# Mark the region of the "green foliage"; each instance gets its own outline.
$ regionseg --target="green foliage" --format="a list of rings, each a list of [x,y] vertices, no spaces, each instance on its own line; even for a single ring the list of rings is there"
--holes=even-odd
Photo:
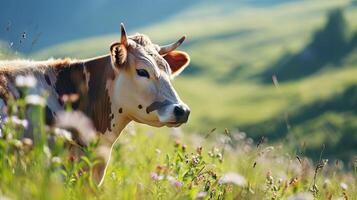
[[[204,136],[195,134],[183,135],[179,129],[173,130],[171,135],[156,129],[154,133],[130,126],[124,132],[119,141],[113,148],[113,157],[102,186],[98,187],[93,181],[92,169],[97,163],[95,151],[97,140],[82,148],[83,153],[79,158],[70,150],[69,145],[74,145],[71,132],[57,127],[48,127],[44,124],[45,108],[40,96],[36,97],[37,101],[29,100],[35,96],[27,95],[29,84],[18,84],[22,94],[19,99],[9,101],[8,108],[8,117],[3,120],[0,139],[0,198],[20,199],[176,199],[279,199],[292,198],[297,195],[303,195],[311,199],[325,199],[334,196],[342,196],[353,199],[356,195],[357,174],[349,171],[343,171],[341,163],[329,163],[324,158],[325,145],[320,154],[320,161],[315,164],[300,153],[295,153],[280,145],[270,146],[263,137],[256,145],[243,132],[231,132],[226,129],[224,133],[220,134],[212,130]],[[29,139],[28,132],[33,136]],[[349,91],[345,94],[350,95]]]
[[[119,141],[113,148],[113,157],[102,186],[98,187],[93,184],[89,169],[96,164],[94,148],[95,144],[84,148],[85,154],[79,158],[73,158],[66,147],[69,138],[52,133],[51,129],[41,132],[47,128],[41,123],[34,135],[40,135],[39,141],[21,138],[21,134],[31,128],[25,126],[19,127],[22,123],[14,118],[5,122],[0,140],[0,197],[15,199],[148,199],[284,199],[298,195],[303,195],[310,199],[326,199],[332,197],[345,197],[351,199],[356,197],[356,173],[343,171],[341,163],[328,163],[327,159],[315,164],[307,158],[285,149],[282,145],[270,146],[262,139],[255,145],[243,132],[230,132],[226,130],[224,134],[218,134],[213,130],[205,136],[195,135],[184,135],[178,130],[170,135],[156,129],[154,133],[143,131],[141,127],[136,128],[130,127],[124,132]],[[29,105],[39,108],[33,111],[32,117],[43,120],[43,107],[39,105]],[[53,139],[51,143],[46,142],[49,137]],[[22,103],[18,101],[14,106]]]

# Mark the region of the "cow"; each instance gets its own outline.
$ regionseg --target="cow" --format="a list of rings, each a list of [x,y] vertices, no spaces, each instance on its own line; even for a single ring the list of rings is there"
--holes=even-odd
[[[187,122],[190,114],[190,109],[180,98],[173,87],[170,81],[187,67],[190,61],[189,55],[185,52],[176,50],[185,40],[185,36],[181,37],[177,42],[164,46],[155,45],[145,34],[135,34],[128,37],[123,24],[121,24],[121,40],[112,44],[109,49],[109,54],[102,56],[81,60],[61,59],[57,60],[37,61],[18,60],[10,61],[0,61],[0,106],[6,106],[8,100],[12,98],[19,98],[19,92],[16,88],[14,83],[17,76],[33,76],[36,80],[35,90],[46,90],[48,94],[45,104],[46,108],[46,122],[51,123],[56,117],[58,113],[63,111],[65,106],[60,97],[70,94],[78,94],[78,100],[72,106],[74,110],[80,111],[90,118],[96,130],[99,145],[96,150],[98,157],[102,162],[94,168],[94,179],[100,185],[103,181],[113,145],[122,131],[129,122],[133,121],[157,127],[165,126],[172,127],[177,127]],[[80,146],[88,145],[82,141],[76,140]]]

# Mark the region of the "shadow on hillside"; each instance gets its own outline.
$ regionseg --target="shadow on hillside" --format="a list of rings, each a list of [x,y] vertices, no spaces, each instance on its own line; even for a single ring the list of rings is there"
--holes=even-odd
[[[329,13],[327,22],[325,26],[314,34],[311,41],[302,51],[292,55],[287,54],[281,57],[281,59],[274,63],[264,72],[260,75],[265,83],[271,83],[272,77],[273,75],[277,75],[278,79],[282,82],[300,79],[315,73],[329,64],[333,64],[333,66],[340,66],[342,61],[345,56],[352,52],[353,49],[357,47],[357,32],[350,40],[347,33],[348,32],[347,23],[343,15],[343,11],[340,9],[336,9]]]
[[[337,125],[328,121],[328,120],[323,123],[325,127],[319,127],[320,130],[315,130],[306,124],[314,120],[319,119],[323,115],[327,113],[348,114],[352,116],[357,116],[357,85],[351,85],[340,94],[326,100],[317,101],[311,104],[296,109],[295,112],[289,113],[288,119],[284,117],[284,114],[280,115],[282,117],[269,120],[259,124],[255,124],[251,126],[243,127],[239,128],[249,133],[254,137],[257,132],[260,135],[266,135],[271,140],[275,141],[286,137],[289,132],[289,127],[296,127],[298,126],[303,127],[302,133],[314,134],[314,130],[317,132],[329,125],[328,128],[334,130],[334,134],[338,134],[340,138],[338,142],[329,146],[329,150],[336,154],[340,153],[345,155],[344,151],[355,148],[357,145],[357,136],[351,137],[357,128],[357,122],[348,122],[348,118],[345,119],[344,125],[336,127]],[[316,152],[315,149],[309,153]],[[258,140],[258,135],[254,138]]]

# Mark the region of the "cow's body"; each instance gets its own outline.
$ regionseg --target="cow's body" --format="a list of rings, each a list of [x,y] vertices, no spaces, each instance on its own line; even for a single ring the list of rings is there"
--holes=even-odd
[[[36,86],[30,89],[29,94],[41,95],[45,92],[48,93],[46,104],[46,119],[49,124],[55,115],[59,112],[64,110],[64,103],[61,96],[75,94],[80,96],[79,100],[73,103],[73,108],[81,111],[91,118],[98,132],[103,133],[112,131],[112,127],[115,123],[111,123],[114,113],[111,109],[110,99],[108,90],[114,78],[114,73],[111,67],[110,55],[87,60],[80,61],[76,60],[52,60],[40,62],[32,61],[0,61],[0,96],[3,101],[7,102],[9,98],[19,98],[19,93],[15,84],[15,78],[20,75],[25,76],[33,76],[36,80]]]
[[[79,96],[78,100],[72,104],[73,109],[81,111],[91,119],[96,130],[99,141],[97,152],[98,158],[102,159],[104,163],[95,168],[96,181],[104,180],[102,178],[111,153],[111,148],[124,127],[132,120],[154,126],[178,126],[187,121],[189,113],[188,108],[180,99],[170,83],[170,77],[178,74],[187,66],[189,59],[186,53],[174,50],[183,42],[184,37],[177,42],[168,46],[160,47],[152,43],[146,36],[138,34],[127,38],[123,25],[121,43],[114,43],[110,49],[112,54],[85,60],[50,60],[42,62],[30,61],[0,61],[0,106],[6,106],[10,98],[18,98],[20,93],[15,84],[16,76],[33,76],[37,81],[36,86],[30,90],[30,94],[42,94],[45,90],[48,94],[46,105],[46,123],[51,124],[58,113],[64,110],[64,105],[61,96],[75,94]],[[87,144],[77,138],[76,142],[82,146]]]
[[[20,92],[16,86],[15,81],[16,77],[21,76],[33,76],[36,80],[36,85],[29,89],[29,95],[39,95],[48,94],[46,102],[46,123],[50,125],[53,124],[55,116],[64,110],[64,104],[62,96],[73,94],[79,95],[78,101],[73,102],[72,109],[79,110],[85,114],[90,118],[94,125],[101,143],[97,152],[104,163],[109,162],[111,147],[122,130],[130,120],[121,117],[118,109],[111,103],[113,84],[114,76],[114,72],[111,66],[111,60],[110,55],[100,57],[86,60],[72,60],[66,59],[62,60],[34,61],[19,60],[15,61],[0,61],[0,101],[1,110],[5,107],[11,98],[19,98]],[[73,137],[79,145],[83,146],[83,139],[77,137]],[[25,137],[33,138],[32,133],[28,132]],[[6,113],[1,113],[1,118],[6,119]],[[79,152],[72,147],[72,151],[77,153]],[[101,177],[102,172],[97,172],[99,177]]]
[[[87,60],[74,60],[66,59],[62,60],[34,61],[19,60],[13,61],[0,61],[0,97],[2,102],[6,103],[11,98],[18,98],[20,93],[15,84],[15,80],[17,76],[33,76],[36,80],[36,86],[29,89],[29,94],[41,95],[44,93],[48,93],[46,104],[46,121],[50,125],[57,113],[64,110],[64,101],[60,98],[64,95],[74,94],[79,95],[78,101],[73,102],[73,109],[81,111],[91,119],[98,133],[112,132],[116,122],[112,122],[115,114],[111,109],[111,103],[109,90],[114,79],[114,72],[111,66],[111,60],[110,55],[100,57]]]

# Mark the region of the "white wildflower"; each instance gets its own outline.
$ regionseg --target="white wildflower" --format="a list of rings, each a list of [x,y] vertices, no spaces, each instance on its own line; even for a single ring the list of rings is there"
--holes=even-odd
[[[46,102],[45,98],[42,97],[38,95],[30,94],[32,95],[27,95],[25,98],[25,102],[30,105],[36,105],[45,106]]]
[[[20,127],[27,128],[28,126],[28,121],[25,119],[21,119],[16,116],[12,116],[7,118],[6,117],[5,122],[9,123],[10,122],[17,126],[22,126]]]
[[[199,192],[198,194],[197,192],[196,199],[203,199],[205,196],[206,198],[207,192]]]
[[[54,128],[54,133],[55,135],[64,139],[68,141],[72,141],[72,136],[71,132],[68,131],[64,129],[58,128]]]
[[[348,185],[346,183],[342,182],[340,184],[341,189],[345,191],[348,189]]]
[[[323,183],[323,187],[324,189],[328,188],[329,185],[331,185],[331,183],[329,179],[325,179]]]
[[[155,172],[151,172],[150,175],[151,179],[155,181],[159,181],[163,179],[164,178],[161,174],[160,176],[156,173]]]
[[[72,112],[62,112],[58,113],[56,120],[56,126],[62,128],[71,128],[79,132],[79,139],[85,143],[85,144],[89,144],[89,143],[94,141],[97,138],[96,131],[91,121],[86,115],[79,111],[76,111]]]
[[[20,147],[21,149],[23,145],[21,141],[20,140],[16,140],[15,138],[14,143],[14,145],[15,147],[20,149]]]
[[[246,137],[246,133],[244,132],[236,132],[231,135],[233,135],[233,139],[236,141],[244,140]]]
[[[51,162],[55,164],[61,164],[61,158],[60,158],[56,156],[54,157],[52,157]]]
[[[25,147],[30,147],[34,144],[33,143],[32,139],[28,138],[22,138],[21,141]]]
[[[246,184],[246,180],[242,175],[232,172],[231,172],[224,174],[219,180],[218,182],[221,184],[225,184],[230,183],[234,184],[238,186],[245,186]]]
[[[179,188],[183,186],[183,183],[177,180],[173,177],[171,176],[167,176],[166,178],[170,183],[172,185],[176,187],[177,188]]]
[[[13,134],[11,133],[7,133],[6,136],[6,140],[12,140],[13,138]]]
[[[253,145],[254,142],[252,138],[247,138],[246,143],[249,145]]]
[[[16,77],[15,82],[16,86],[20,87],[24,87],[31,88],[35,86],[36,84],[36,79],[32,76],[23,76],[21,75]]]
[[[48,146],[44,145],[46,146],[43,146],[43,150],[46,156],[49,158],[51,157],[51,152]]]

